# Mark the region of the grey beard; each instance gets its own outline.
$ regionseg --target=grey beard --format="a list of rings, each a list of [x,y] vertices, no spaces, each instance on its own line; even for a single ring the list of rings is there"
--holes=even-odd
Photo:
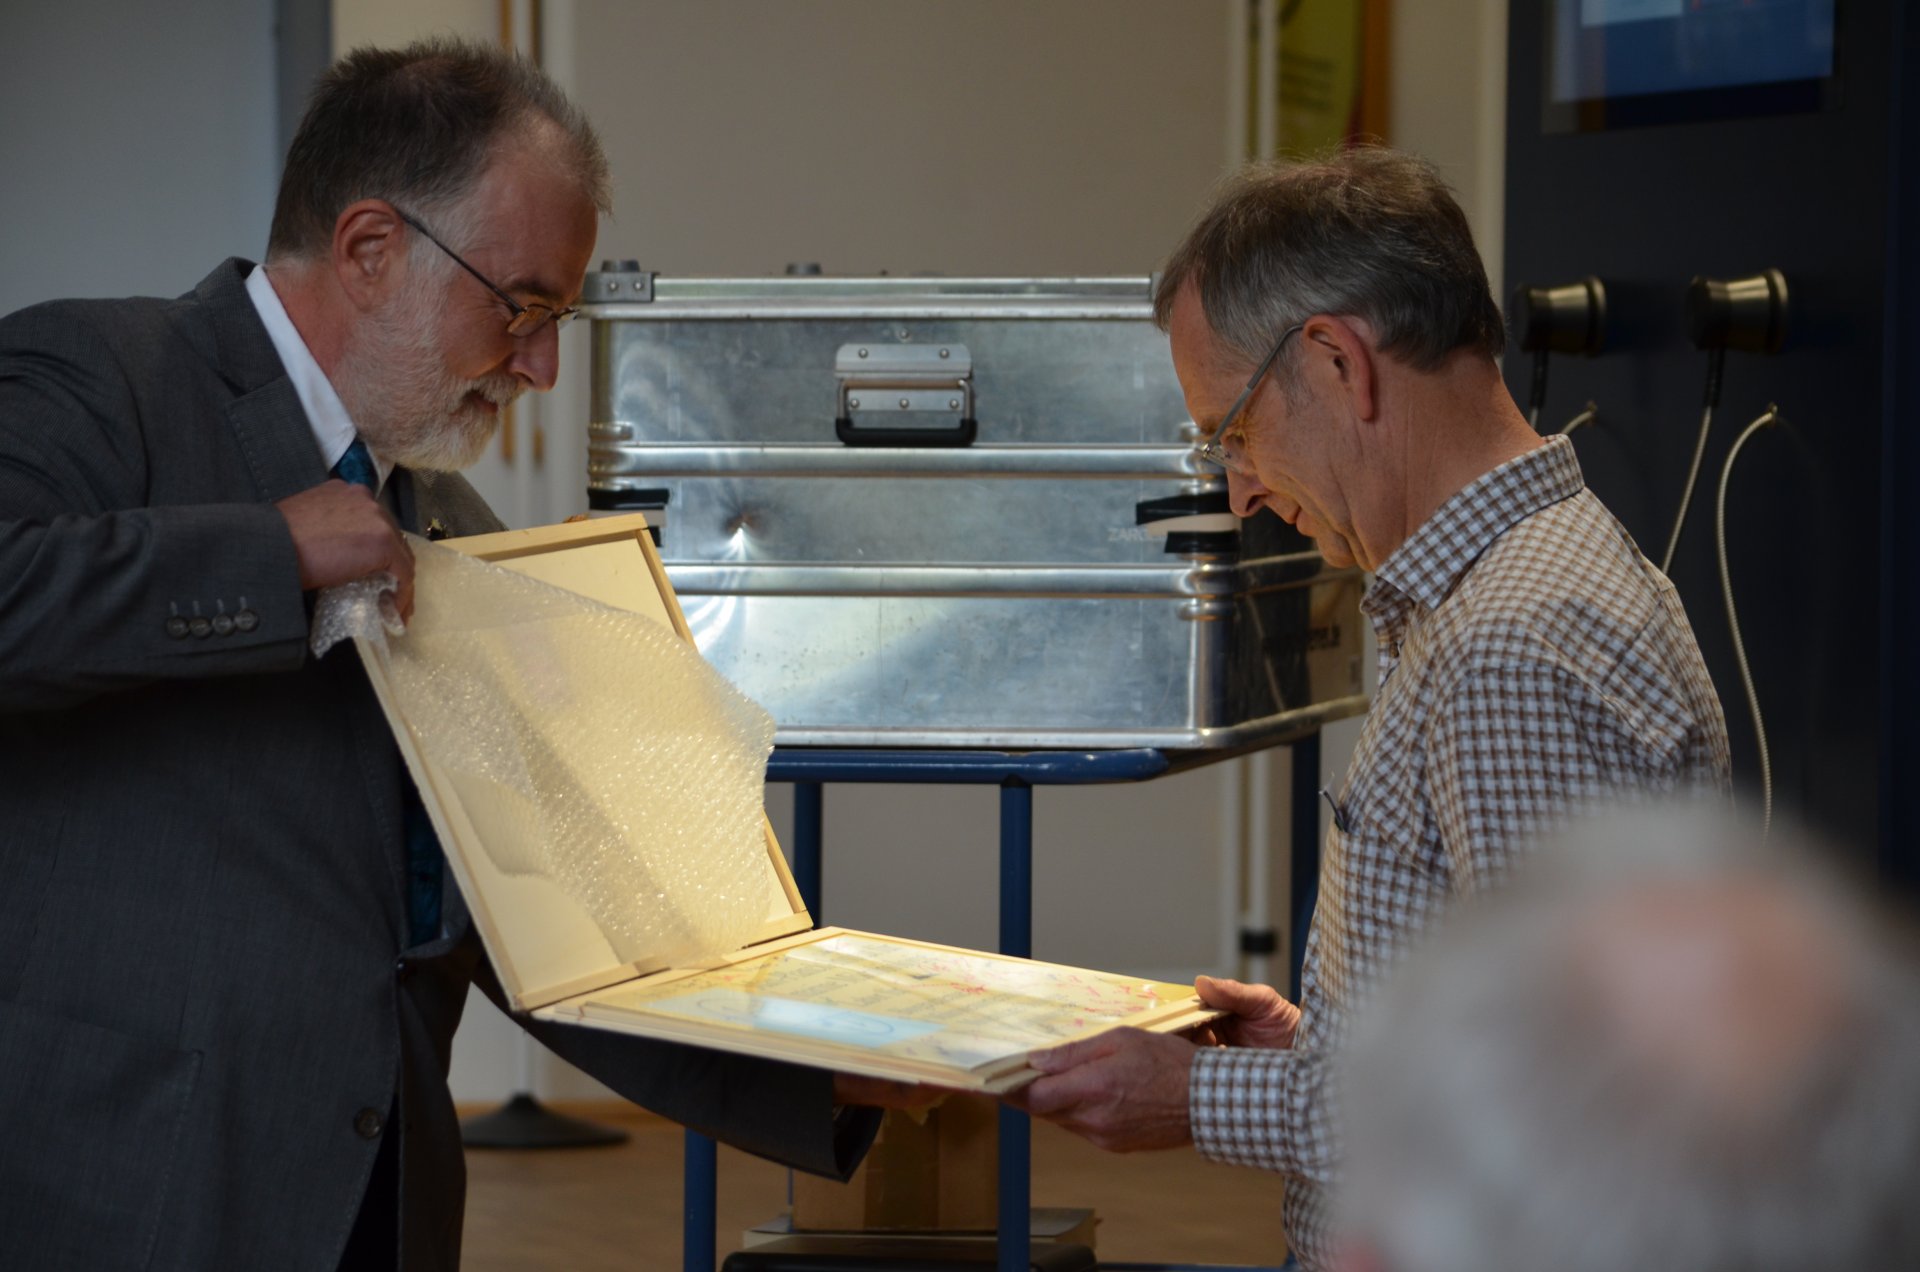
[[[401,436],[386,448],[372,443],[373,448],[403,467],[440,472],[454,472],[467,468],[479,459],[496,432],[500,416],[484,414],[465,400],[462,392],[459,405],[421,423],[424,427],[395,429]],[[515,389],[496,396],[492,388],[475,385],[475,389],[502,408],[519,394]]]
[[[474,391],[503,409],[526,387],[513,376],[501,375],[470,382],[449,373],[432,323],[437,311],[427,286],[412,288],[385,311],[368,316],[348,344],[335,388],[365,442],[381,457],[403,467],[442,472],[463,470],[479,458],[496,430],[499,415],[483,413],[466,396]]]

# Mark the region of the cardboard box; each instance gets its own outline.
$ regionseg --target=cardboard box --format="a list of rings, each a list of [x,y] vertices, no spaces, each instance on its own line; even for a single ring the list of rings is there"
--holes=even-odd
[[[798,1172],[793,1177],[793,1230],[797,1232],[918,1230],[923,1231],[992,1231],[997,1225],[998,1167],[998,1110],[994,1100],[972,1096],[952,1096],[922,1116],[895,1110],[886,1114],[872,1150],[851,1180],[843,1184]]]

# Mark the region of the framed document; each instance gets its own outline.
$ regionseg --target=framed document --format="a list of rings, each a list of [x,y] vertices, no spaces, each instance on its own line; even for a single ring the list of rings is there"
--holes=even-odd
[[[1162,1031],[1182,1030],[1217,1017],[1184,986],[812,924],[764,812],[758,813],[760,842],[744,858],[748,878],[728,879],[730,894],[748,896],[761,918],[745,942],[724,953],[680,962],[611,927],[577,877],[557,878],[525,865],[552,856],[530,838],[547,832],[483,783],[462,776],[436,749],[434,732],[410,716],[387,647],[357,639],[358,649],[511,1005],[538,1017],[896,1080],[991,1092],[1013,1089],[1032,1077],[1026,1053],[1124,1025]],[[441,546],[659,624],[691,648],[688,628],[641,514],[446,541]],[[632,742],[601,713],[569,713],[564,706],[531,731],[543,749],[621,748]],[[536,631],[505,642],[509,657],[545,658],[552,643]],[[505,693],[487,709],[518,713],[524,705]],[[582,787],[561,797],[593,802],[597,793]],[[620,770],[644,789],[646,771]],[[698,898],[670,897],[671,905],[698,907]]]

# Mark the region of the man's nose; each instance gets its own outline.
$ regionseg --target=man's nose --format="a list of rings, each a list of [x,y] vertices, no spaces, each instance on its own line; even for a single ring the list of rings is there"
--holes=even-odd
[[[536,391],[546,391],[552,388],[557,379],[559,357],[557,324],[548,322],[535,332],[515,341],[514,350],[508,361],[508,370]]]
[[[1256,476],[1229,471],[1227,477],[1230,509],[1237,516],[1243,518],[1251,517],[1265,505],[1269,492]]]

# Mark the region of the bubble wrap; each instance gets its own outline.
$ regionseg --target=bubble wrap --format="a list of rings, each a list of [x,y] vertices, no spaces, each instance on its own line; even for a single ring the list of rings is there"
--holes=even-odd
[[[325,590],[315,610],[313,644],[361,636],[381,647],[399,703],[422,752],[446,777],[466,807],[493,810],[478,830],[485,851],[501,872],[549,878],[593,916],[623,962],[650,955],[681,963],[733,949],[749,940],[765,918],[768,893],[762,811],[764,774],[775,726],[766,711],[731,686],[674,632],[650,618],[617,610],[421,539],[411,538],[416,560],[416,610],[403,633],[392,612],[392,578]]]
[[[392,573],[381,571],[354,582],[321,590],[310,625],[310,646],[316,658],[321,657],[335,644],[356,637],[373,640],[384,652],[387,648],[386,636],[399,636],[406,630],[393,600],[398,584]]]

